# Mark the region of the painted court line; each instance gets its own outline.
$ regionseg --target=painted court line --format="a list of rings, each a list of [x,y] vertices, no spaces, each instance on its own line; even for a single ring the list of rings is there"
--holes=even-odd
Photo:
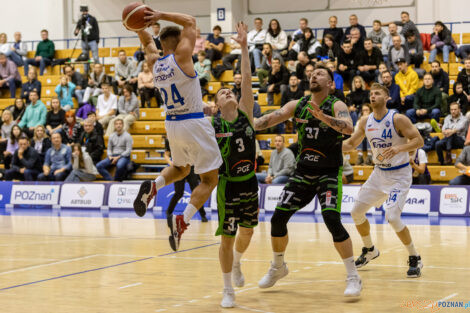
[[[445,301],[454,297],[458,295],[458,293],[454,293],[450,295],[439,300],[438,300],[432,304],[428,305],[425,309],[430,308],[434,305],[435,305],[439,302]]]
[[[137,283],[136,283],[120,287],[117,289],[123,289],[136,286],[143,285],[141,284],[143,283],[139,282]]]

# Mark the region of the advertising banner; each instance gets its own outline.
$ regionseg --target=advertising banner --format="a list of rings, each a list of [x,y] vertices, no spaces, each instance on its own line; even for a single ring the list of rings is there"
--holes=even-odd
[[[133,204],[136,197],[140,188],[140,184],[111,184],[110,187],[108,197],[108,205],[110,208],[129,209],[133,209]],[[154,199],[152,199],[148,207],[151,208],[154,206]]]
[[[86,208],[100,208],[103,204],[105,188],[105,184],[80,184],[82,183],[74,184],[64,183],[62,186],[62,190],[60,200],[60,206],[63,207]]]
[[[57,205],[59,198],[60,185],[34,185],[20,184],[16,184],[12,186],[11,193],[11,198],[10,200],[11,204],[17,204],[40,205]]]
[[[441,189],[440,198],[439,213],[443,214],[456,215],[465,215],[467,212],[467,195],[468,193],[466,188],[445,187]]]

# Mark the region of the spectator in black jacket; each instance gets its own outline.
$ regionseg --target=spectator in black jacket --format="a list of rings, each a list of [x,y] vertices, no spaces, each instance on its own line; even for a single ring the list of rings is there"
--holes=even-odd
[[[30,103],[29,96],[30,91],[35,90],[37,91],[39,97],[41,97],[41,82],[37,80],[37,73],[35,69],[31,67],[28,71],[28,76],[27,74],[28,81],[24,83],[23,82],[21,93],[21,98],[29,104]]]
[[[86,85],[86,81],[83,76],[83,75],[76,71],[72,65],[65,65],[64,68],[64,74],[69,78],[69,82],[72,82],[75,86],[75,91],[73,96],[77,99],[80,108],[83,104],[83,99],[85,91]]]
[[[423,62],[424,58],[424,53],[422,43],[420,39],[416,38],[414,31],[410,31],[405,34],[405,47],[408,51],[410,58],[410,64],[412,64],[415,66],[415,70],[419,68]]]
[[[31,147],[35,149],[39,155],[40,159],[40,162],[41,166],[44,162],[46,151],[51,147],[51,143],[50,139],[46,133],[46,129],[43,125],[39,125],[35,127],[33,139],[32,137],[31,142]]]
[[[339,56],[340,52],[341,49],[339,44],[334,41],[333,35],[329,34],[325,34],[323,39],[322,44],[320,51],[320,56],[319,54],[320,59],[328,59],[331,61],[335,61],[338,56]]]
[[[92,111],[87,114],[87,118],[91,120],[93,123],[94,128],[100,136],[104,136],[104,129],[102,125],[98,120],[97,122],[97,117],[95,112],[93,111]]]
[[[338,59],[338,72],[343,78],[344,82],[349,84],[356,73],[357,67],[357,58],[355,53],[352,49],[351,41],[347,40],[343,42],[342,49],[340,52]]]
[[[324,30],[323,34],[323,38],[322,42],[324,42],[324,40],[327,34],[331,35],[333,37],[333,41],[338,45],[338,47],[341,45],[342,39],[344,35],[343,29],[341,28],[336,27],[337,25],[337,18],[336,16],[332,16],[329,18],[329,22],[330,28]]]
[[[289,80],[289,87],[283,93],[282,91],[281,103],[281,107],[285,105],[288,102],[292,100],[299,99],[304,96],[304,90],[301,89],[299,85],[299,80],[297,76],[293,73],[290,77]]]
[[[457,78],[457,82],[460,82],[462,85],[464,94],[467,96],[467,99],[470,104],[470,57],[467,57],[464,62],[464,67],[459,73]]]
[[[465,95],[463,91],[463,87],[461,82],[458,82],[453,85],[453,95],[449,96],[447,100],[448,103],[457,103],[460,105],[460,109],[462,113],[462,114],[467,115],[469,102],[466,95]],[[467,118],[469,117],[468,115]]]
[[[84,121],[83,126],[84,131],[81,134],[78,142],[81,146],[86,148],[86,150],[92,159],[95,165],[100,161],[103,153],[104,147],[104,139],[102,134],[100,135],[95,128],[93,119],[88,118]]]
[[[388,88],[389,90],[389,97],[386,105],[388,109],[394,109],[400,112],[401,112],[405,109],[402,109],[400,94],[400,87],[396,84],[395,83],[391,73],[389,70],[388,70],[381,72],[381,78],[384,86]]]
[[[307,65],[312,64],[306,52],[302,51],[298,53],[298,64],[297,62],[295,73],[298,79],[300,80],[305,79],[305,67],[306,69]]]
[[[443,54],[443,59],[444,63],[449,63],[449,51],[457,51],[457,46],[453,38],[450,30],[441,22],[437,21],[434,27],[434,32],[431,36],[431,45],[430,47],[431,51],[429,61],[430,63],[436,59],[437,53],[442,52]]]
[[[352,121],[354,126],[358,119],[358,117],[361,111],[362,105],[369,102],[369,92],[366,88],[365,82],[361,76],[355,76],[353,80],[352,87],[352,91],[347,95],[346,99],[346,103],[348,107]]]
[[[6,110],[10,110],[12,113],[14,122],[17,124],[20,122],[24,114],[26,109],[26,105],[23,99],[21,98],[16,98],[14,104],[10,106],[7,107]]]
[[[305,71],[305,78],[300,81],[300,83],[299,87],[304,91],[304,95],[308,93],[309,95],[310,93],[310,78],[313,73],[314,69],[314,65],[312,64],[310,64],[306,66]]]
[[[29,147],[29,139],[25,136],[19,139],[19,145],[18,149],[14,152],[13,158],[10,169],[6,170],[5,175],[5,180],[12,180],[14,179],[30,181],[35,181],[42,168],[39,155],[34,148]]]
[[[448,111],[448,103],[447,99],[449,95],[449,77],[448,73],[443,70],[440,65],[439,61],[435,60],[431,65],[431,70],[430,72],[433,78],[435,87],[439,88],[442,94],[441,108],[441,112],[443,116],[447,115]]]
[[[358,24],[358,19],[357,15],[353,14],[349,17],[350,26],[346,28],[343,38],[343,44],[345,40],[351,40],[351,38],[350,33],[352,28],[357,28],[359,29],[361,38],[366,38],[366,32],[364,26]]]
[[[364,50],[360,52],[358,59],[358,74],[368,83],[375,80],[376,74],[378,71],[378,67],[381,62],[383,58],[382,54],[379,48],[373,46],[372,39],[368,38],[368,39],[364,40]]]
[[[57,96],[56,96],[51,99],[51,110],[48,111],[46,115],[46,127],[49,134],[51,134],[62,129],[62,127],[65,122],[65,112],[62,108],[60,104],[60,102]]]
[[[81,6],[80,11],[82,12],[82,16],[79,20],[76,27],[74,33],[76,37],[81,31],[82,47],[82,53],[84,53],[89,56],[90,49],[95,63],[99,63],[98,43],[100,38],[99,33],[99,27],[96,18],[88,14],[88,6]],[[85,72],[88,73],[88,67],[86,63],[85,68]]]
[[[269,71],[267,91],[268,105],[274,105],[274,93],[280,93],[284,92],[287,88],[288,83],[289,79],[289,73],[286,67],[281,63],[280,59],[276,57],[272,62],[272,68],[270,72]]]

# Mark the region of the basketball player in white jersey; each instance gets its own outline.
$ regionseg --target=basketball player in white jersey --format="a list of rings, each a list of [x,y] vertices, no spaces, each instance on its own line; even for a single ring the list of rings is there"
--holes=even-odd
[[[172,22],[182,26],[182,31],[179,27],[171,26],[163,28],[160,34],[160,38],[164,56],[160,58],[156,47],[151,35],[146,30],[138,31],[139,38],[145,50],[148,64],[152,68],[156,85],[160,91],[165,105],[166,117],[165,125],[173,159],[173,165],[164,169],[155,181],[146,181],[142,183],[139,193],[134,203],[134,208],[137,215],[143,216],[147,209],[148,204],[155,195],[158,189],[186,177],[190,172],[191,165],[194,165],[194,172],[201,176],[201,184],[193,190],[190,201],[182,215],[168,217],[171,234],[169,239],[172,250],[177,251],[182,234],[187,227],[191,218],[207,200],[218,182],[218,169],[223,163],[215,137],[215,133],[210,121],[204,118],[201,90],[192,59],[192,54],[196,37],[196,22],[194,17],[185,14],[160,12],[147,8],[145,19],[150,24],[163,20]]]
[[[414,246],[408,229],[401,220],[401,215],[412,181],[412,172],[409,162],[409,153],[423,146],[423,140],[418,131],[407,117],[392,110],[386,109],[386,102],[389,96],[389,89],[374,82],[370,91],[370,101],[373,113],[359,121],[358,127],[349,139],[343,142],[343,151],[352,151],[367,137],[372,151],[375,168],[370,176],[360,189],[351,214],[357,229],[362,238],[364,245],[361,256],[356,260],[356,267],[360,268],[365,265],[371,260],[379,256],[379,250],[373,246],[370,234],[370,225],[366,217],[366,212],[372,207],[377,207],[382,204],[385,211],[385,217],[409,252],[409,267],[407,277],[419,277],[423,266],[421,259]]]

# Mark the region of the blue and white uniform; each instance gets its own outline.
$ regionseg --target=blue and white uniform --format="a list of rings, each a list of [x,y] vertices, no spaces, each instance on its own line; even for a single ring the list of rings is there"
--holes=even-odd
[[[218,146],[215,137],[215,132],[210,122],[204,117],[202,97],[200,85],[197,75],[191,77],[184,73],[177,63],[174,54],[170,54],[157,60],[154,65],[153,71],[155,83],[159,89],[165,105],[166,118],[165,125],[169,142],[174,165],[179,166],[194,165],[195,173],[200,174],[219,168],[222,164],[222,160]]]
[[[371,148],[375,167],[372,173],[359,192],[357,201],[377,207],[383,203],[385,210],[396,207],[402,210],[412,182],[412,170],[409,161],[409,156],[408,152],[400,152],[390,159],[385,159],[382,154],[385,149],[394,146],[402,145],[407,143],[407,139],[399,135],[396,130],[394,125],[393,118],[397,112],[394,110],[389,110],[385,116],[380,120],[376,120],[373,113],[369,115],[365,128],[365,134]]]

